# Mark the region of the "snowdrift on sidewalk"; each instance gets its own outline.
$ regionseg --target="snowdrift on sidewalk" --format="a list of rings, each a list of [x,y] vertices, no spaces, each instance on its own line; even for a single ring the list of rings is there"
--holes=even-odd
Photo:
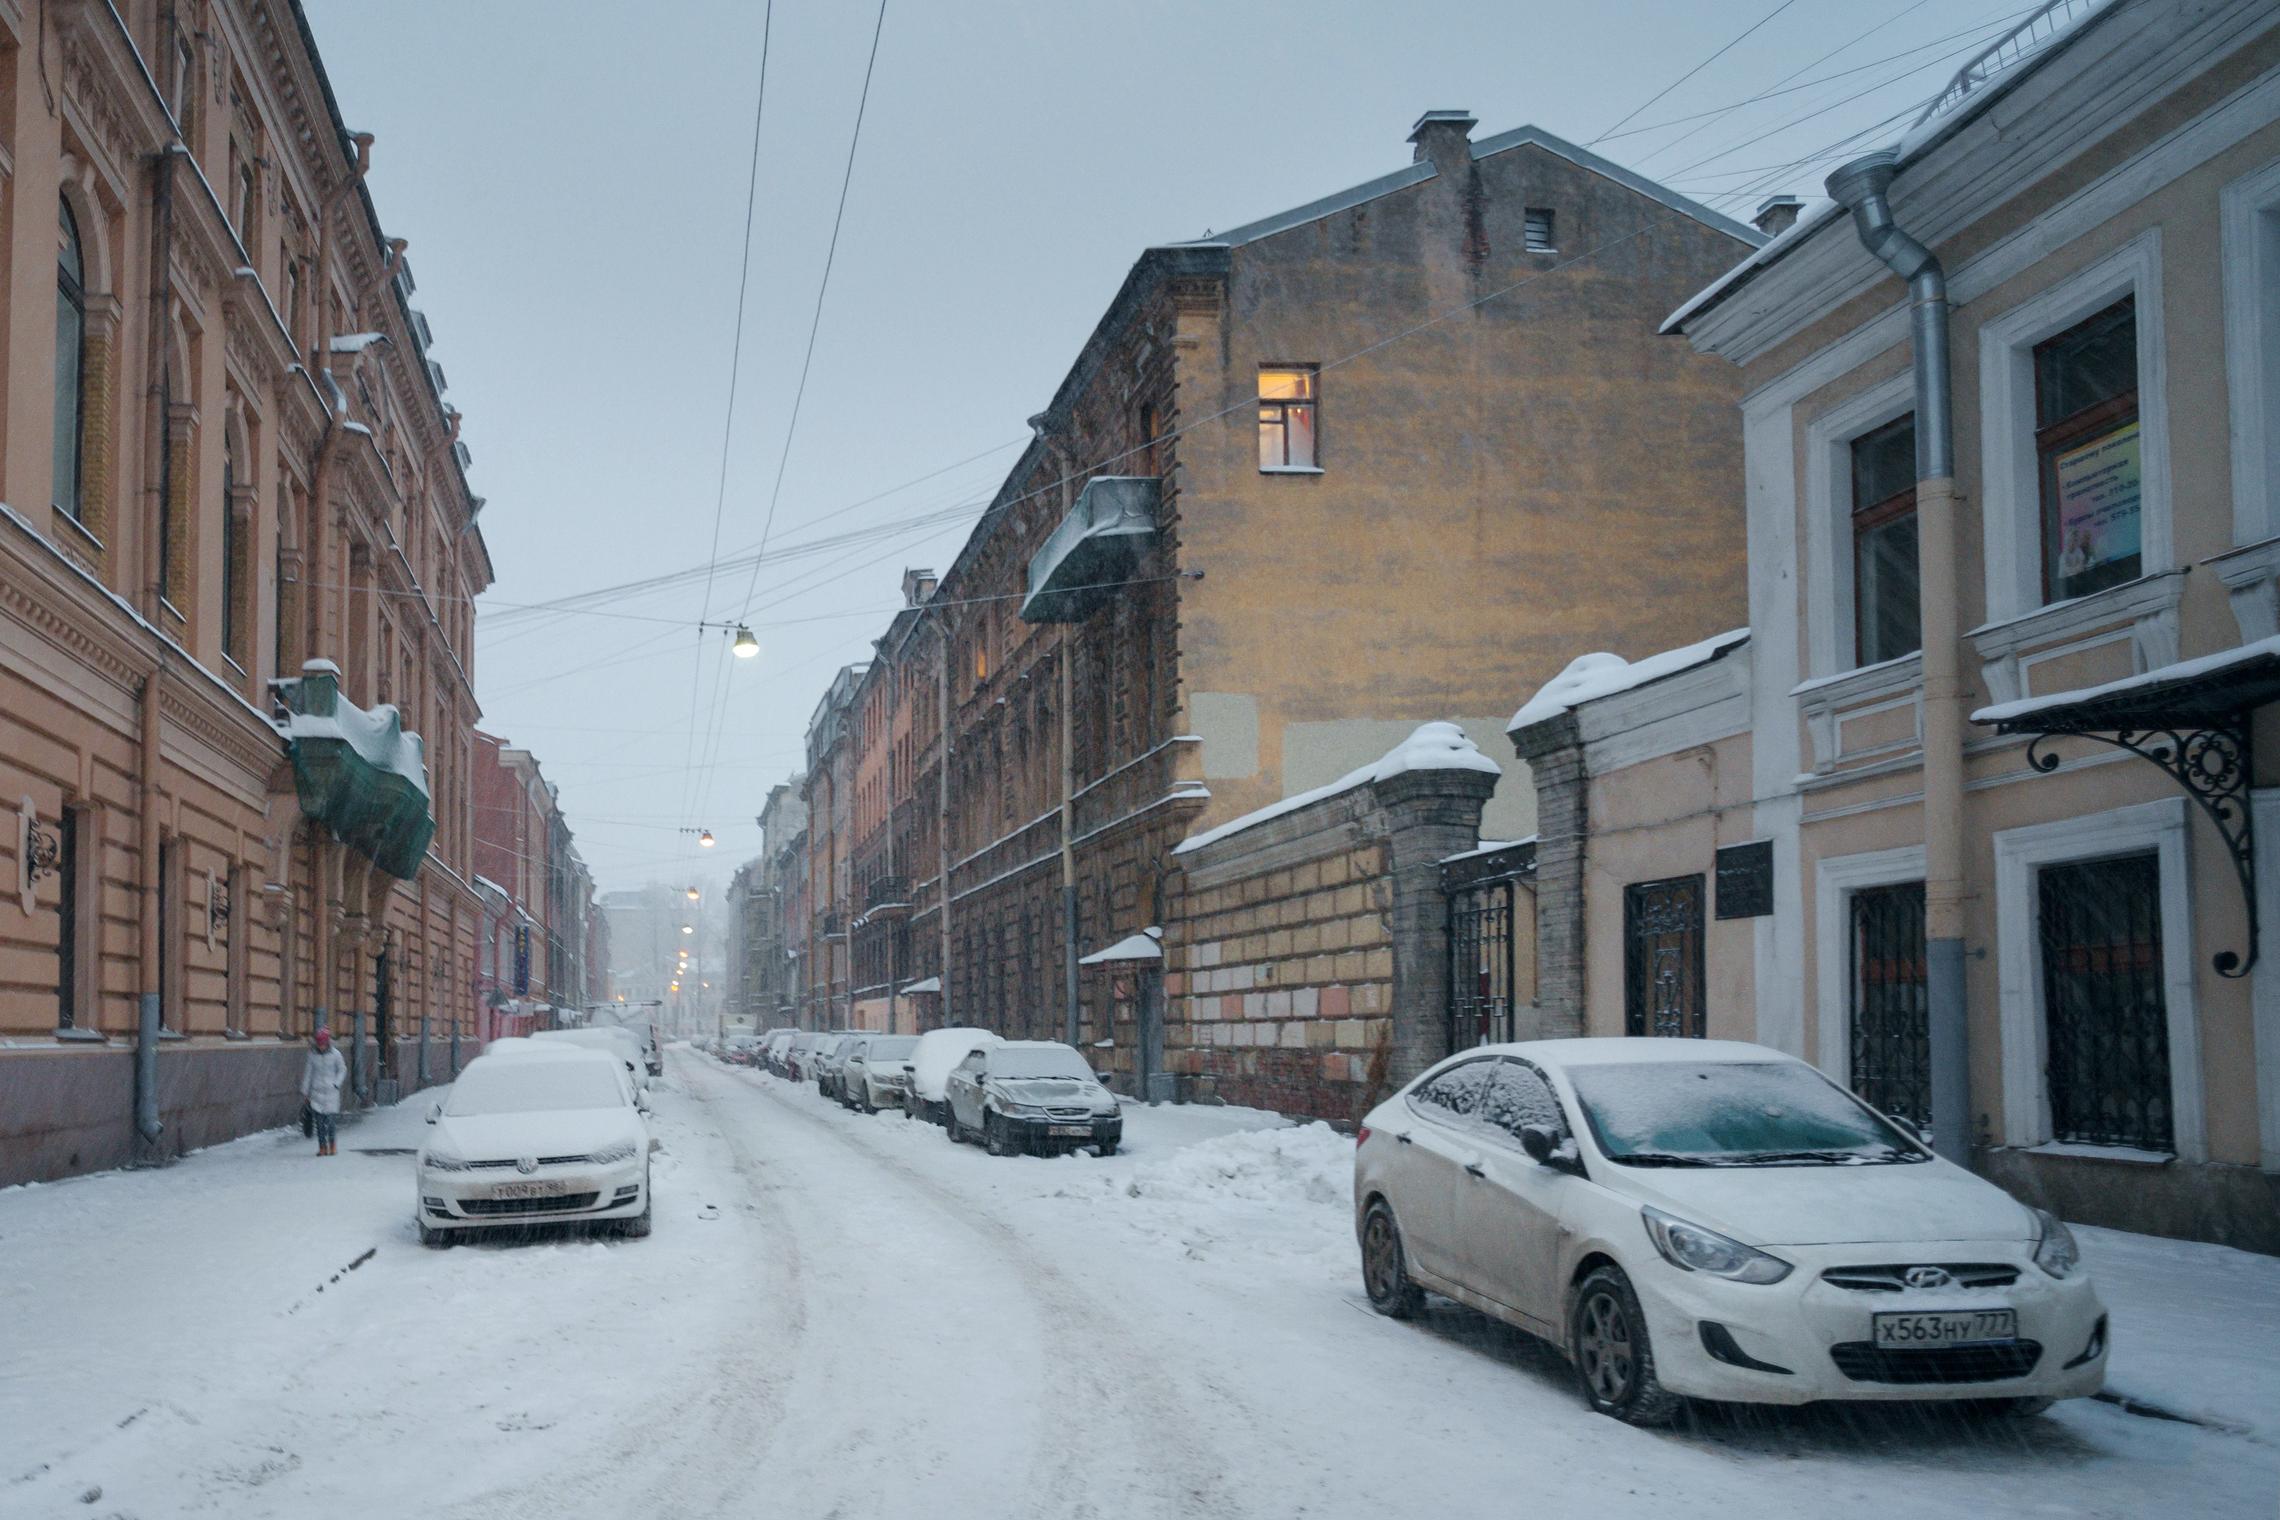
[[[1183,1147],[1165,1158],[1138,1166],[1124,1189],[1132,1197],[1163,1201],[1343,1204],[1351,1197],[1354,1141],[1319,1121],[1296,1127],[1245,1131]]]

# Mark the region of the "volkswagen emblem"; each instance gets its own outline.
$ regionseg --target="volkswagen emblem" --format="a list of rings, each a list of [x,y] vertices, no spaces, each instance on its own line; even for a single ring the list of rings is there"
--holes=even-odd
[[[535,1172],[538,1162],[536,1156],[522,1156],[515,1163],[518,1172],[526,1175]],[[1947,1276],[1943,1273],[1939,1273],[1940,1282],[1945,1282]],[[1913,1271],[1931,1270],[1937,1271],[1937,1269],[1912,1269],[1911,1276],[1913,1282]]]
[[[1908,1287],[1916,1289],[1933,1289],[1952,1286],[1954,1279],[1946,1269],[1936,1266],[1914,1266],[1905,1270],[1903,1277]]]

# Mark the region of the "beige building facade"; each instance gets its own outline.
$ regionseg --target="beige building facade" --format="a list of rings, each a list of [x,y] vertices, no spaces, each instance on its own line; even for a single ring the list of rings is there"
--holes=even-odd
[[[0,6],[0,793],[11,816],[0,849],[0,1184],[177,1151],[290,1116],[303,1036],[321,1019],[366,1034],[352,1054],[359,1089],[375,1093],[431,1065],[405,1042],[471,1028],[478,904],[470,884],[471,600],[492,579],[450,407],[399,243],[385,239],[362,179],[372,140],[345,131],[301,9],[289,0],[28,0]],[[360,848],[302,812],[283,715],[338,689],[402,772],[424,777],[425,819]]]
[[[1921,467],[1908,294],[1830,202],[1675,314],[1669,328],[1742,369],[1751,572],[1748,635],[1597,674],[1522,710],[1513,739],[1535,762],[1544,831],[1538,886],[1541,1026],[1551,1032],[1700,1034],[1756,1039],[1803,1055],[2027,1197],[2071,1218],[2280,1250],[2280,793],[2271,698],[2280,691],[2280,427],[2280,16],[2270,5],[2151,2],[2097,8],[2050,43],[2033,37],[1968,69],[1896,148],[1885,198],[1893,221],[1945,271],[1954,489]],[[1943,857],[1961,949],[1968,1111],[1946,1115],[1932,1104],[1930,982],[1941,930]]]

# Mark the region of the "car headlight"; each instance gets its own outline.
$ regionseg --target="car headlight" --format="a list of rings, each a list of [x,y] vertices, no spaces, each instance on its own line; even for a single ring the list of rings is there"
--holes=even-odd
[[[1046,1109],[1041,1105],[1025,1103],[1000,1099],[1001,1111],[1011,1115],[1026,1117],[1040,1117],[1046,1113]]]
[[[432,1148],[421,1153],[418,1159],[419,1166],[423,1169],[452,1172],[468,1170],[465,1159],[448,1151]]]
[[[1792,1271],[1792,1264],[1722,1235],[1650,1207],[1641,1208],[1646,1229],[1661,1256],[1676,1267],[1745,1283],[1770,1284],[1784,1279]]]
[[[615,1164],[633,1159],[638,1153],[639,1148],[633,1141],[625,1141],[591,1153],[587,1159],[593,1164]]]
[[[2034,1214],[2041,1230],[2033,1255],[2034,1263],[2053,1278],[2066,1278],[2080,1265],[2080,1253],[2078,1243],[2066,1224],[2047,1210],[2035,1209]]]

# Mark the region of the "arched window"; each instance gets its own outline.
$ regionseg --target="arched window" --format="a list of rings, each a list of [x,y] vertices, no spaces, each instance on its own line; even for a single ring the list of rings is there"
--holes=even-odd
[[[82,248],[78,226],[68,201],[59,200],[59,243],[56,324],[52,502],[76,521],[83,519],[81,482],[86,310]]]

